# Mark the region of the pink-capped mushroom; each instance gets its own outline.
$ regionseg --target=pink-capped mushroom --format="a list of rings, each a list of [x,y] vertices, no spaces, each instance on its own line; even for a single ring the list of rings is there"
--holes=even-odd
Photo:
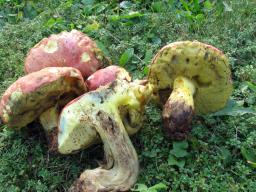
[[[37,44],[29,51],[25,60],[25,72],[29,73],[37,71],[47,67],[74,67],[80,71],[84,78],[86,78],[104,65],[106,65],[109,61],[103,54],[101,50],[97,46],[95,42],[86,35],[81,32],[73,29],[70,33],[65,31],[58,34],[54,34],[48,37],[43,39]]]

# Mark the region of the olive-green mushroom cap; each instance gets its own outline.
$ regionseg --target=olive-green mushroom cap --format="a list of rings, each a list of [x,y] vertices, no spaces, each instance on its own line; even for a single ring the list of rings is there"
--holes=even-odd
[[[228,99],[232,92],[232,86],[231,71],[230,71],[228,58],[219,50],[213,46],[196,41],[182,41],[173,43],[172,43],[163,47],[155,56],[151,64],[148,78],[150,83],[152,83],[154,87],[154,94],[157,96],[158,100],[165,100],[159,102],[165,103],[169,96],[173,86],[173,83],[176,77],[181,76],[186,77],[192,81],[196,89],[194,96],[195,110],[196,113],[202,113],[202,114],[216,111],[224,107]],[[163,93],[168,97],[164,99]]]

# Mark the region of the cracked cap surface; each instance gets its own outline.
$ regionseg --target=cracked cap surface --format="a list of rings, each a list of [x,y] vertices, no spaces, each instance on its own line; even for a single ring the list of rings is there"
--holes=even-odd
[[[160,101],[165,103],[171,92],[175,78],[179,76],[186,77],[192,81],[196,89],[194,96],[195,110],[196,113],[202,113],[202,114],[216,111],[224,107],[228,99],[232,92],[232,82],[228,59],[222,52],[213,46],[196,41],[180,41],[164,46],[155,56],[151,64],[148,78],[150,83],[152,83],[154,87],[154,93]]]

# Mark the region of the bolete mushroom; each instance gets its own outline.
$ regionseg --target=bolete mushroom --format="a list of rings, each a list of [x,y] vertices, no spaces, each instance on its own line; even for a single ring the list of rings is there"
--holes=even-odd
[[[172,43],[162,48],[155,56],[151,64],[148,78],[149,82],[153,84],[154,93],[158,99],[158,101],[165,103],[163,108],[162,117],[163,119],[165,132],[173,139],[180,140],[186,138],[191,128],[191,123],[194,113],[204,114],[216,111],[225,106],[229,97],[232,92],[232,82],[228,59],[221,51],[214,47],[197,41],[183,41]]]
[[[85,170],[70,189],[70,192],[101,191],[127,191],[133,186],[136,181],[139,167],[137,155],[127,133],[120,114],[123,106],[129,109],[129,108],[141,111],[147,101],[147,99],[151,93],[151,88],[148,86],[141,85],[136,82],[129,82],[125,80],[117,80],[108,85],[101,87],[94,91],[88,92],[68,104],[61,113],[60,117],[58,143],[59,151],[63,153],[68,153],[76,147],[80,142],[84,144],[82,140],[91,139],[98,133],[104,144],[105,155],[107,163],[103,166],[92,170]]]
[[[72,95],[80,95],[87,91],[87,87],[79,70],[69,67],[49,67],[36,72],[32,73],[20,78],[9,87],[4,93],[0,102],[0,116],[3,122],[9,126],[7,127],[19,128],[23,127],[34,120],[46,110],[51,107],[55,105],[58,101],[62,100],[63,101],[68,97]]]
[[[131,81],[131,77],[127,71],[123,68],[115,65],[112,65],[105,68],[101,69],[100,69],[91,75],[87,78],[86,82],[88,86],[88,90],[91,91],[96,89],[100,87],[101,86],[107,85],[107,84],[112,82],[117,79],[124,79],[128,81]]]
[[[43,39],[37,44],[29,51],[25,60],[25,72],[28,73],[35,72],[47,67],[73,67],[79,70],[82,74],[85,79],[109,61],[103,54],[101,50],[97,47],[96,43],[83,33],[76,30],[72,30],[71,32],[62,32],[58,34],[55,34]]]
[[[48,142],[49,151],[54,152],[58,152],[57,147],[58,149],[57,139],[58,131],[59,115],[64,106],[70,101],[76,97],[66,97],[66,99],[63,98],[62,100],[57,102],[56,105],[50,108],[40,115],[40,121],[46,133],[46,137]],[[124,68],[117,66],[112,65],[97,71],[90,76],[86,81],[86,85],[88,86],[88,91],[91,91],[108,84],[112,82],[117,79],[131,81],[131,77],[127,71]],[[85,139],[81,140],[85,143],[80,143],[76,146],[75,150],[68,152],[71,153],[76,152],[79,150],[86,148],[91,145],[99,142],[100,140],[96,131],[88,131],[88,134],[85,130],[83,136]],[[123,117],[126,127],[125,125],[127,131],[130,135],[134,134],[139,130],[140,126],[138,126],[133,123],[132,126],[129,122],[135,122],[135,118],[139,119],[141,116],[133,115],[138,112],[130,108],[129,112],[131,121],[127,121],[127,115],[128,111],[124,113],[125,109],[124,107],[123,112]]]
[[[71,32],[63,32],[58,34],[54,34],[47,38],[43,39],[29,51],[25,60],[25,72],[28,73],[34,72],[42,69],[46,67],[73,67],[79,70],[82,74],[85,79],[90,75],[100,68],[104,65],[111,63],[103,54],[97,46],[95,42],[86,35],[76,30],[72,30]],[[50,151],[55,151],[55,143],[57,129],[58,119],[59,114],[65,104],[75,98],[74,94],[73,96],[69,95],[68,97],[62,98],[62,101],[57,101],[56,105],[50,108],[42,113],[39,118],[42,125],[46,133],[46,137],[48,141]]]
[[[94,124],[84,119],[84,110],[91,107],[91,110],[98,110],[96,107],[109,105],[111,107],[118,108],[119,113],[118,113],[127,132],[131,135],[136,133],[141,127],[143,122],[144,112],[144,107],[147,103],[148,99],[152,92],[152,88],[150,84],[146,85],[144,81],[139,81],[129,82],[123,79],[117,79],[111,83],[105,86],[100,87],[94,91],[88,92],[81,96],[75,99],[66,105],[61,113],[59,121],[58,147],[58,152],[62,154],[69,154],[88,147],[94,144],[99,142],[97,131],[94,127]],[[82,100],[82,98],[88,98],[94,99],[89,102],[98,102],[97,104],[93,103],[89,104],[87,100],[82,106],[82,109],[79,104]],[[132,105],[126,102],[136,101],[136,105]],[[118,104],[116,99],[122,99]],[[88,106],[84,108],[84,105],[88,105]],[[69,110],[72,108],[72,111]],[[101,103],[105,103],[104,105]]]

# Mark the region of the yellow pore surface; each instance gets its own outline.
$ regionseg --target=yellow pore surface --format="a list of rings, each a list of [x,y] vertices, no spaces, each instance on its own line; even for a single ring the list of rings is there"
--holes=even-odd
[[[187,78],[193,82],[195,89],[194,100],[196,113],[205,113],[217,111],[225,106],[228,99],[232,92],[232,85],[231,74],[227,57],[220,51],[212,46],[195,41],[185,41],[169,44],[161,49],[154,58],[150,67],[149,78],[149,82],[153,84],[155,93],[161,90],[168,88],[173,89],[173,82],[179,75]]]

